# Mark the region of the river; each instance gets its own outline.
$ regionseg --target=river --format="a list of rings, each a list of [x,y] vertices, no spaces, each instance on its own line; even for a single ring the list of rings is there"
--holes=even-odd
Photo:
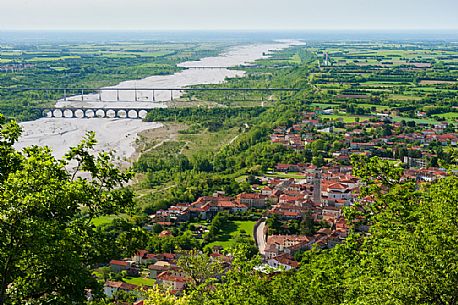
[[[24,132],[15,147],[19,149],[32,145],[49,146],[57,158],[61,157],[65,154],[69,147],[77,145],[86,132],[90,130],[95,132],[98,143],[96,147],[96,151],[112,150],[116,156],[127,161],[135,152],[135,143],[138,133],[150,129],[161,127],[161,123],[149,122],[144,122],[138,119],[112,118],[42,118],[38,120],[20,123]],[[153,76],[138,80],[125,81],[111,88],[184,88],[191,85],[208,84],[216,84],[224,82],[226,78],[243,76],[246,72],[222,68],[220,69],[187,69],[172,75]],[[72,106],[77,107],[102,107],[119,108],[123,107],[140,108],[166,107],[163,102],[171,100],[170,91],[156,91],[153,103],[152,92],[137,92],[137,98],[134,91],[121,91],[119,101],[117,101],[116,91],[102,91],[102,102],[98,101],[98,94],[89,94],[69,97],[66,101],[60,100],[56,102],[56,107]],[[267,44],[257,44],[233,47],[218,56],[203,58],[198,61],[184,62],[177,65],[186,68],[199,67],[231,67],[249,64],[268,55],[271,51],[284,49],[300,42],[294,41],[280,41]],[[181,95],[181,91],[174,91],[174,99]]]

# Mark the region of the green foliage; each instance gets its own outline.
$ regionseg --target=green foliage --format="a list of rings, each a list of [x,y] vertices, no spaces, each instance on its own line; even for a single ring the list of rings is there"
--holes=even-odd
[[[195,251],[188,251],[181,254],[183,254],[178,260],[177,265],[190,277],[192,281],[191,285],[198,286],[213,278],[219,277],[223,274],[224,270],[223,262],[220,260],[212,258],[206,254],[202,254]]]
[[[0,304],[17,304],[25,302],[29,304],[65,304],[84,301],[85,297],[84,290],[92,287],[96,292],[99,287],[92,277],[88,268],[93,264],[102,262],[99,259],[106,250],[100,236],[91,223],[93,217],[124,211],[132,206],[132,192],[121,187],[131,178],[131,172],[122,172],[110,162],[112,156],[105,154],[94,155],[90,153],[95,144],[94,135],[90,133],[77,147],[72,148],[63,160],[56,160],[49,149],[36,146],[25,148],[22,153],[14,150],[13,145],[21,131],[15,122],[11,122],[1,125],[0,149],[2,153],[0,159],[1,176],[0,185],[0,272]],[[80,172],[88,174],[92,179],[81,178]]]
[[[144,305],[189,305],[188,297],[185,296],[178,298],[173,295],[169,292],[167,291],[165,292],[161,291],[159,287],[155,287],[155,288],[148,291],[147,293],[147,297],[144,301]]]
[[[200,241],[193,236],[191,231],[186,231],[178,236],[169,236],[163,237],[153,236],[149,238],[148,245],[148,249],[156,253],[173,253],[177,251],[183,250],[187,250],[200,249],[201,247]]]
[[[237,126],[242,127],[267,109],[263,107],[235,107],[227,108],[217,107],[215,108],[156,108],[149,111],[146,119],[147,121],[162,122],[183,122],[189,124],[196,124],[213,132],[223,128],[228,129]]]
[[[228,213],[222,212],[220,212],[213,218],[209,227],[209,231],[205,237],[205,241],[208,242],[214,241],[217,236],[221,233],[224,227],[228,221],[228,217],[229,217]]]
[[[456,222],[458,207],[458,177],[452,176],[431,184],[425,184],[419,190],[410,182],[401,183],[395,179],[398,175],[397,169],[390,168],[379,160],[366,160],[369,165],[360,172],[362,178],[371,181],[375,173],[378,180],[390,184],[390,188],[378,194],[374,205],[385,207],[377,210],[367,211],[362,217],[371,217],[370,234],[353,231],[344,243],[328,250],[314,249],[303,254],[301,267],[295,272],[285,272],[272,278],[266,276],[253,270],[256,260],[243,260],[236,254],[232,269],[218,282],[213,284],[214,289],[199,288],[192,292],[191,304],[239,304],[242,299],[244,304],[314,304],[318,305],[351,304],[438,304],[456,305],[458,276],[457,265],[458,237],[456,233],[458,226]]]

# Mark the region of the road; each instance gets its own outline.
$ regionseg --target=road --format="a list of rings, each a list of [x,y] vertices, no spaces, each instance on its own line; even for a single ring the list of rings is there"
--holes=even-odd
[[[264,219],[258,226],[256,231],[256,235],[257,245],[259,251],[261,255],[264,255],[265,253],[266,242],[264,230],[265,228],[266,220]]]

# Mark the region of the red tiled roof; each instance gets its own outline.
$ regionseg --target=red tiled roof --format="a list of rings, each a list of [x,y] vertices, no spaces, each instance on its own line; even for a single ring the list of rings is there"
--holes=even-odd
[[[115,260],[111,260],[109,264],[112,265],[122,266],[126,267],[129,266],[129,263],[125,261]]]
[[[347,186],[344,185],[340,183],[335,183],[331,184],[327,187],[330,189],[347,189]]]
[[[227,208],[233,208],[237,207],[237,204],[231,201],[221,201],[217,202],[217,204],[218,207]]]
[[[166,271],[161,273],[157,276],[157,279],[165,281],[180,282],[185,282],[189,281],[189,279],[184,277],[176,276],[172,275]]]
[[[171,226],[174,224],[171,222],[157,222],[157,224],[159,224],[163,226]]]
[[[266,198],[266,196],[258,193],[243,193],[238,195],[238,197],[241,199],[262,199]],[[264,188],[265,190],[269,190],[271,188]]]
[[[275,260],[284,265],[291,266],[289,267],[295,268],[299,267],[299,262],[295,261],[293,257],[290,255],[286,254],[282,254],[273,258]]]
[[[125,283],[123,282],[107,281],[106,283],[105,281],[105,286],[113,288],[115,288],[127,290],[134,290],[139,288],[139,286],[132,284]]]

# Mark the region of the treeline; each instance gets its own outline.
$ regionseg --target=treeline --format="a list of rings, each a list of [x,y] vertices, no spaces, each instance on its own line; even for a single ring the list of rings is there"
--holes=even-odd
[[[209,108],[193,107],[185,108],[158,108],[150,110],[145,120],[150,122],[154,121],[159,122],[180,122],[197,125],[200,127],[206,128],[210,131],[216,131],[222,128],[231,128],[237,126],[243,127],[246,124],[250,123],[252,119],[258,116],[267,109],[263,107],[230,107],[232,108],[221,107]]]

